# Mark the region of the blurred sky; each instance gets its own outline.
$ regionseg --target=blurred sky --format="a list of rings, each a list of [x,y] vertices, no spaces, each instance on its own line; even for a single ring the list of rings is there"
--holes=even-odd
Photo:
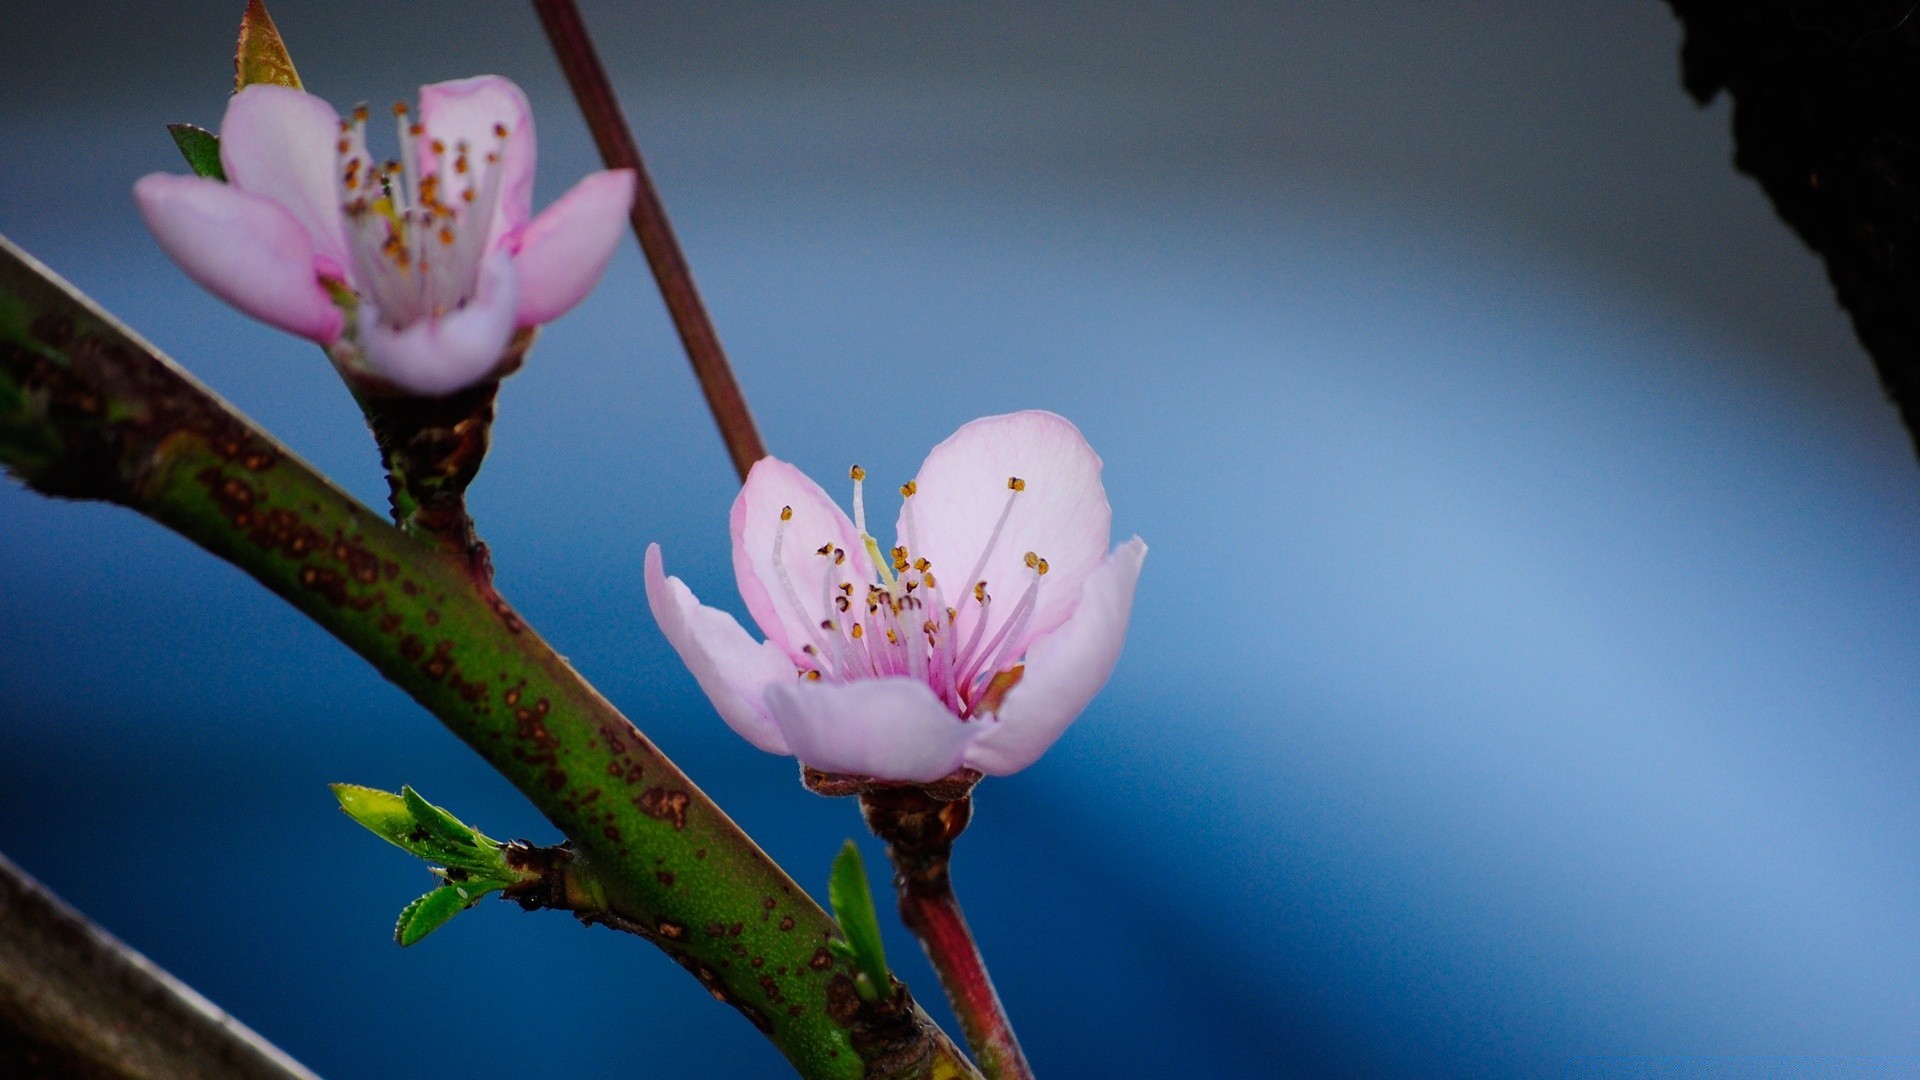
[[[1700,111],[1678,89],[1678,27],[1662,3],[1324,3],[1288,4],[585,4],[771,448],[824,478],[859,460],[879,479],[909,477],[923,452],[969,417],[1030,406],[1066,413],[1104,455],[1117,532],[1151,543],[1127,654],[1111,687],[1039,766],[985,786],[956,874],[1009,1006],[1041,1076],[1554,1075],[1591,1056],[1802,1055],[1816,1072],[1920,1073],[1919,789],[1920,470],[1817,265],[1731,165],[1726,104]],[[242,575],[125,510],[50,501],[0,486],[0,851],[326,1076],[538,1076],[781,1076],[784,1064],[751,1030],[643,943],[492,902],[404,953],[388,939],[393,915],[429,878],[336,813],[324,783],[411,784],[493,834],[553,840],[553,829],[415,705]],[[735,607],[723,520],[734,481],[636,250],[625,246],[596,296],[551,328],[505,393],[494,455],[473,494],[505,590],[541,629],[811,889],[858,818],[722,727],[647,616],[639,554],[652,539],[703,598]],[[220,119],[239,4],[14,4],[0,47],[0,226],[366,500],[385,498],[361,421],[317,349],[249,322],[193,288],[150,242],[127,191],[144,171],[184,171],[161,125]],[[410,96],[417,83],[493,70],[528,88],[541,131],[541,204],[597,163],[529,10],[512,3],[277,2],[273,9],[309,87],[341,106]],[[910,938],[893,936],[895,965],[932,1006],[939,991]]]

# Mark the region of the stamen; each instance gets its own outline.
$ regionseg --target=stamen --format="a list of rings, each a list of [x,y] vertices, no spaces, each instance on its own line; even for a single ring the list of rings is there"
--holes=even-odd
[[[393,106],[402,160],[400,191],[399,199],[403,209],[410,209],[418,204],[418,193],[413,181],[420,174],[414,138],[410,137],[410,127],[407,107],[404,102],[398,102]]]
[[[1008,484],[1009,494],[1006,502],[972,571],[965,580],[972,583],[980,583],[980,577],[999,541],[1016,499],[1026,486],[1025,481],[1018,477],[1009,477]],[[966,598],[962,597],[962,608]]]
[[[963,668],[972,666],[971,661],[976,655],[976,649],[984,635],[989,619],[991,598],[985,587],[986,582],[978,582],[973,591],[974,598],[980,607],[980,611],[966,645],[959,652],[960,664]],[[957,619],[957,609],[953,617]]]
[[[777,577],[793,613],[798,616],[812,644],[802,650],[822,664],[827,661],[825,644],[804,608],[783,559],[783,546],[786,529],[793,516],[792,506],[784,506],[780,513],[780,522],[776,529],[772,556]]]
[[[962,682],[970,687],[982,673],[996,672],[1003,667],[1002,661],[1011,658],[1000,655],[1012,649],[1018,640],[1036,605],[1039,577],[1037,572],[1013,612],[992,639],[973,660]],[[989,664],[981,662],[987,655],[994,658]]]
[[[911,497],[917,490],[917,482],[910,481],[901,488],[903,494],[902,515],[906,543],[912,550],[923,550],[919,542],[914,511],[914,505]]]
[[[866,474],[864,469],[856,463],[851,467],[849,472],[853,485],[853,496],[854,518],[857,532],[865,538],[867,532],[863,493],[863,484]]]
[[[835,586],[831,570],[822,576],[822,610],[826,617],[820,621],[820,629],[825,632],[832,645],[838,676],[843,679],[850,677],[851,667],[847,642],[840,632],[839,624],[833,619]]]

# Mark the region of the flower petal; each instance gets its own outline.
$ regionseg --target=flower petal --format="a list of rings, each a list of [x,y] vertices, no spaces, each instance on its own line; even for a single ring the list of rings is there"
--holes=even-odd
[[[990,721],[966,752],[966,765],[992,775],[1007,775],[1031,764],[1060,737],[1108,680],[1122,650],[1135,588],[1147,549],[1142,539],[1135,537],[1117,547],[1086,580],[1082,595],[1070,618],[1050,634],[1032,643],[1022,679],[1007,692],[996,721]]]
[[[794,667],[777,645],[753,640],[730,613],[701,605],[681,579],[665,576],[659,544],[650,544],[645,555],[645,579],[648,601],[656,622],[728,726],[752,744],[769,753],[788,754],[793,752],[765,706],[765,691],[774,684],[795,682]]]
[[[419,151],[423,174],[437,173],[439,163],[430,146],[437,139],[450,154],[462,142],[467,144],[471,158],[478,164],[497,144],[496,125],[505,125],[508,135],[501,163],[502,172],[499,207],[486,243],[490,249],[502,236],[526,225],[530,218],[536,159],[536,141],[530,107],[522,89],[505,77],[486,75],[428,85],[421,88],[420,121],[428,138]]]
[[[532,221],[521,236],[515,260],[519,290],[517,324],[524,327],[545,323],[568,311],[585,297],[600,279],[624,231],[635,188],[635,174],[630,170],[611,170],[588,175]]]
[[[733,561],[739,588],[749,611],[769,640],[781,646],[797,665],[817,666],[804,650],[811,641],[827,639],[818,624],[839,614],[828,612],[826,590],[841,582],[853,583],[858,596],[875,574],[852,522],[823,490],[795,466],[770,457],[755,463],[732,507],[730,524],[733,541]],[[774,560],[776,536],[781,534],[781,515],[784,507],[793,509],[780,543],[785,582]],[[846,563],[836,566],[833,557],[816,554],[824,543],[845,551]]]
[[[207,178],[153,173],[134,184],[134,195],[146,223],[168,255],[197,283],[243,312],[270,325],[324,344],[339,337],[345,318],[315,278],[315,254],[308,234],[284,208],[265,198]]]
[[[897,536],[919,556],[926,556],[961,611],[956,630],[960,641],[967,641],[981,608],[966,597],[976,580],[986,580],[991,602],[988,640],[1010,614],[1033,578],[1023,559],[1029,550],[1048,560],[1050,570],[1041,580],[1033,613],[1014,652],[1061,624],[1071,612],[1085,580],[1108,554],[1111,512],[1100,476],[1102,464],[1074,424],[1051,412],[1027,411],[971,421],[931,451],[916,477],[916,492],[902,507]],[[1011,494],[1013,506],[990,558],[976,579],[962,580],[976,565]],[[1024,480],[1025,490],[1015,494],[1008,488],[1012,477]]]
[[[220,150],[223,168],[232,186],[279,203],[308,234],[314,253],[338,268],[350,267],[336,177],[341,118],[323,99],[290,87],[259,83],[240,90],[230,101],[220,129]]]
[[[963,749],[977,728],[949,711],[924,683],[904,676],[839,683],[828,681],[786,681],[770,686],[765,699],[798,760],[822,771],[891,780],[926,782],[946,776],[960,765]]]
[[[423,396],[444,396],[488,379],[498,367],[514,331],[516,296],[514,270],[508,255],[496,252],[483,263],[475,296],[462,308],[438,318],[424,318],[398,331],[382,320],[371,302],[363,299],[360,316],[360,337],[365,360],[372,373],[406,391]]]

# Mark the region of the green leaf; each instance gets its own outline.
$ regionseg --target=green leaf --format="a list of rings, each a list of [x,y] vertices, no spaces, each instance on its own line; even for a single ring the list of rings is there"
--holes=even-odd
[[[868,879],[857,845],[849,838],[834,862],[829,884],[829,899],[859,974],[855,984],[862,996],[871,1001],[890,993],[891,987],[879,926]]]
[[[410,946],[423,939],[461,912],[473,906],[489,893],[506,887],[510,883],[494,880],[484,880],[442,885],[412,902],[400,914],[395,927],[395,940],[402,947]]]
[[[236,78],[235,91],[257,84],[269,84],[301,89],[301,83],[281,36],[261,0],[249,0],[240,28],[235,59]]]
[[[401,796],[377,789],[349,784],[337,783],[330,786],[345,813],[358,823],[395,845],[411,851],[408,835],[414,830],[414,818]]]
[[[423,860],[461,869],[476,877],[515,880],[518,876],[508,868],[500,845],[427,801],[408,786],[397,794],[356,785],[336,784],[331,787],[345,813],[377,835]]]
[[[226,178],[220,158],[218,137],[210,131],[192,124],[175,123],[167,125],[168,130],[195,175],[225,182]]]
[[[402,786],[401,797],[417,825],[425,828],[431,837],[455,849],[477,847],[491,842],[441,808],[428,802],[409,786]]]

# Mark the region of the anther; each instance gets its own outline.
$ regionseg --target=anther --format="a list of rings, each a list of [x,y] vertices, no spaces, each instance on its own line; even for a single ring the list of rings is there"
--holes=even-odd
[[[784,522],[792,520],[793,514],[793,510],[791,506],[783,506],[780,515],[780,520]]]
[[[1024,480],[1018,477],[1010,477],[1008,481],[1008,488],[1013,491],[1019,492],[1025,490],[1026,484]]]
[[[863,481],[866,476],[865,470],[860,465],[856,464],[849,469],[850,480],[859,481]]]
[[[917,482],[911,480],[901,486],[900,491],[903,498],[911,498],[917,491]]]
[[[816,554],[823,557],[831,555],[834,547],[830,541],[816,550]]]
[[[407,103],[403,102],[396,102],[392,107],[393,114],[397,117],[407,116],[408,110]]]

